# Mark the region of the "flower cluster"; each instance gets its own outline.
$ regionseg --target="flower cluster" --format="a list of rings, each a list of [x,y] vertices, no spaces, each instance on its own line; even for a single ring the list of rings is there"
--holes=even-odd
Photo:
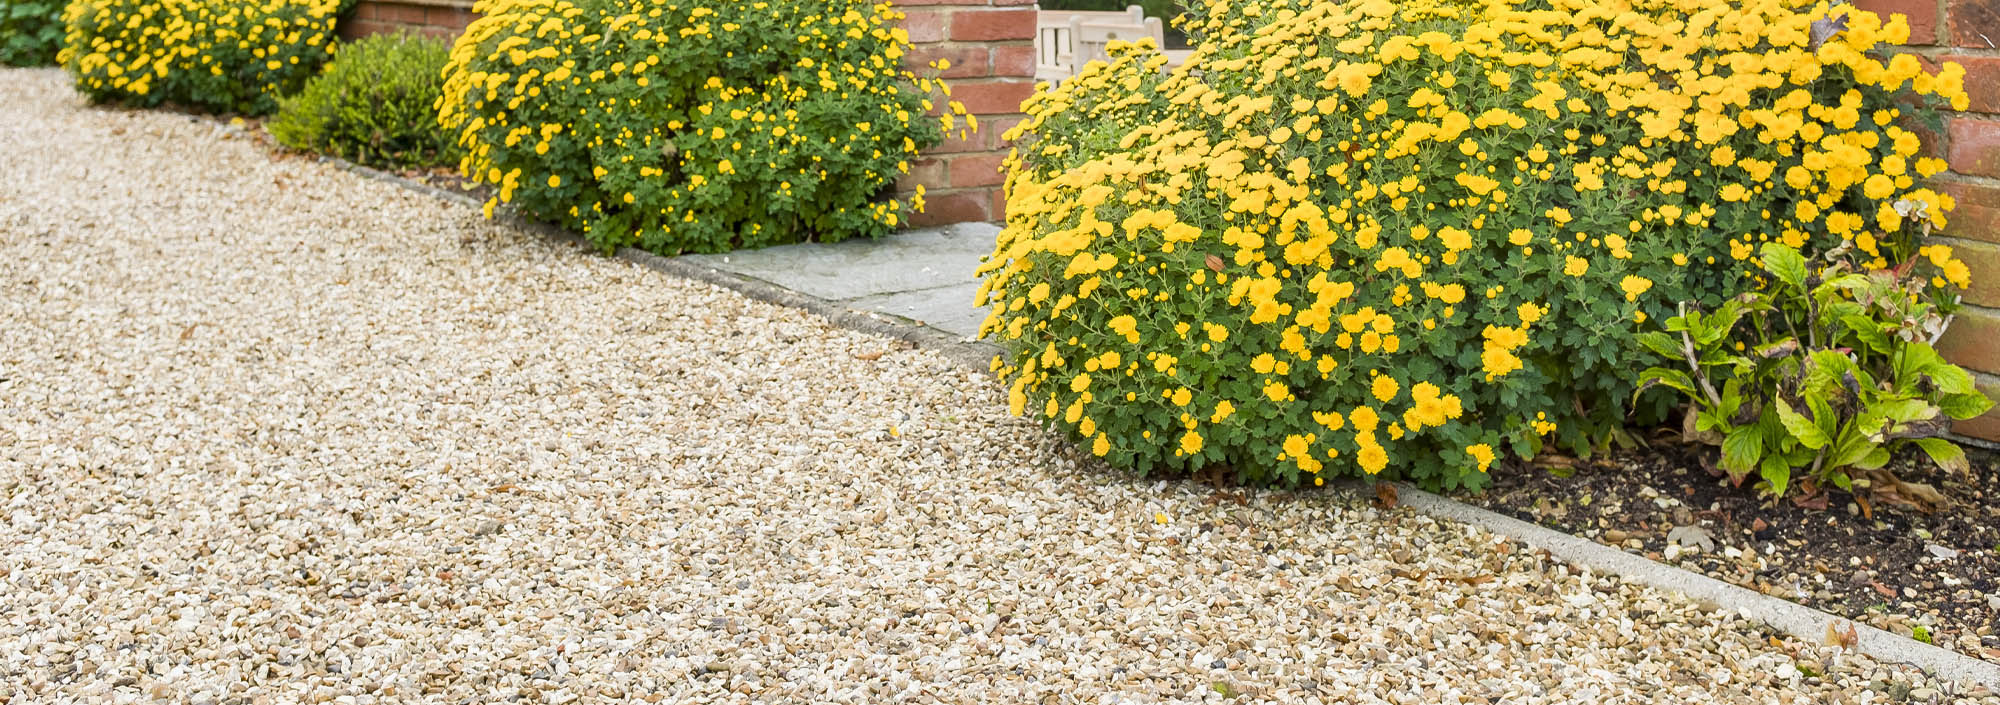
[[[297,90],[333,54],[341,0],[73,0],[65,11],[66,38],[59,60],[75,78],[78,89],[93,99],[149,106],[170,102],[208,110],[263,114],[276,110],[278,98]]]
[[[919,151],[940,141],[947,130],[975,127],[960,105],[934,103],[928,94],[945,92],[942,84],[902,68],[910,44],[889,3],[854,0],[737,1],[733,0],[481,0],[477,19],[453,49],[439,118],[468,152],[462,171],[497,190],[487,209],[509,202],[525,215],[579,230],[600,247],[637,246],[657,252],[710,252],[811,238],[826,241],[887,233],[901,222],[907,208],[921,209],[921,193],[908,204],[889,197],[894,181]]]
[[[1479,487],[1502,454],[1533,455],[1550,442],[1586,453],[1627,423],[1662,418],[1673,400],[1632,394],[1647,354],[1634,340],[1684,301],[1711,305],[1759,284],[1758,246],[1769,240],[1816,252],[1850,242],[1878,266],[1916,251],[1910,212],[1940,222],[1953,203],[1921,182],[1944,167],[1906,126],[1905,114],[1966,100],[1958,65],[1928,74],[1914,56],[1883,57],[1877,45],[1904,42],[1908,26],[1845,6],[1778,0],[1565,0],[1411,1],[1209,0],[1186,20],[1197,53],[1169,75],[1150,46],[1130,46],[1028,102],[1008,180],[1008,225],[982,271],[981,302],[992,307],[981,333],[1007,348],[994,367],[1010,384],[1014,411],[1042,416],[1114,463],[1146,470],[1227,467],[1243,478],[1290,484],[1331,474],[1393,474],[1436,487]]]

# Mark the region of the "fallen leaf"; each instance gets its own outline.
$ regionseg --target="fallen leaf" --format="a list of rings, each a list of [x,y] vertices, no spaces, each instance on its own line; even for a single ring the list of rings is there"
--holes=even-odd
[[[1716,546],[1715,541],[1708,531],[1698,526],[1679,526],[1668,532],[1667,539],[1670,544],[1699,548],[1703,551],[1714,551]]]
[[[1469,585],[1481,585],[1495,580],[1498,578],[1490,573],[1471,577],[1461,578],[1462,582]]]
[[[857,359],[865,361],[874,361],[879,359],[885,354],[881,351],[872,351],[870,352],[857,353],[853,356]]]
[[[1394,508],[1398,503],[1398,493],[1394,485],[1384,482],[1375,484],[1376,499],[1374,503],[1376,507],[1383,509]]]
[[[1225,266],[1225,261],[1220,257],[1214,254],[1210,254],[1205,257],[1205,266],[1212,271],[1221,272]]]

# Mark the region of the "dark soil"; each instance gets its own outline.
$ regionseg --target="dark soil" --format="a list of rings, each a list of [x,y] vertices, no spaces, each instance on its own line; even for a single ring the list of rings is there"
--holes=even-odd
[[[1659,445],[1564,469],[1522,468],[1495,474],[1493,486],[1481,495],[1462,498],[1470,503],[1694,571],[1990,661],[2000,659],[2000,454],[1967,448],[1973,471],[1968,475],[1946,475],[1919,454],[1895,459],[1889,467],[1900,481],[1929,483],[1952,503],[1934,513],[1830,489],[1812,496],[1794,489],[1784,500],[1762,500],[1747,480],[1741,488],[1708,471],[1714,451],[1703,447]]]

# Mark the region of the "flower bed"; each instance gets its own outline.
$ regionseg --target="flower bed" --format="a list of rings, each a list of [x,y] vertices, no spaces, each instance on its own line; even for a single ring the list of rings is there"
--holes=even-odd
[[[1136,47],[1032,100],[1009,185],[1009,225],[982,275],[993,312],[983,331],[1009,349],[995,367],[1012,385],[1013,406],[1064,428],[1113,463],[1149,470],[1231,469],[1242,478],[1291,484],[1326,474],[1400,476],[1438,488],[1479,487],[1500,455],[1534,456],[1550,443],[1584,454],[1620,438],[1626,426],[1664,421],[1675,400],[1634,389],[1654,356],[1636,341],[1687,302],[1705,308],[1760,285],[1758,248],[1776,241],[1816,256],[1845,247],[1861,267],[1905,263],[1920,249],[1919,225],[1942,225],[1954,202],[1921,182],[1944,168],[1906,124],[1930,105],[1964,104],[1961,68],[1928,73],[1913,56],[1885,60],[1872,50],[1907,38],[1908,26],[1842,7],[1802,7],[1774,0],[1733,4],[1642,2],[1627,11],[1594,2],[1489,4],[1216,0],[1193,13],[1197,55],[1173,75],[1160,75],[1158,54]],[[1936,258],[1941,275],[1954,271],[1949,251]]]

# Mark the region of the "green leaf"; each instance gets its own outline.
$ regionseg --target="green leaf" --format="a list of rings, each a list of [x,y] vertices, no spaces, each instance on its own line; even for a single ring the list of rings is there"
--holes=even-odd
[[[1660,331],[1651,331],[1638,335],[1637,339],[1640,344],[1660,356],[1672,360],[1677,360],[1683,357],[1680,342],[1674,337]]]
[[[1870,408],[1895,423],[1900,424],[1936,418],[1939,413],[1939,408],[1919,399],[1897,399],[1873,403]]]
[[[1891,341],[1881,330],[1881,325],[1869,317],[1858,315],[1847,315],[1840,319],[1854,336],[1870,349],[1878,353],[1888,353],[1891,349]]]
[[[1780,456],[1775,454],[1766,457],[1758,468],[1760,475],[1765,481],[1773,495],[1781,496],[1785,493],[1788,486],[1792,467]]]
[[[1756,425],[1752,424],[1734,428],[1728,432],[1722,445],[1722,456],[1720,466],[1734,474],[1743,474],[1755,470],[1764,452],[1764,440]]]
[[[1843,436],[1837,444],[1826,465],[1831,470],[1860,463],[1873,453],[1881,449],[1878,443],[1860,433],[1850,433]]]
[[[1807,272],[1804,258],[1797,250],[1775,242],[1765,244],[1761,249],[1760,256],[1764,263],[1764,268],[1780,280],[1794,288],[1803,288]]]
[[[1638,386],[1634,393],[1634,397],[1655,385],[1663,385],[1680,391],[1693,399],[1698,403],[1708,403],[1697,390],[1694,383],[1688,373],[1677,370],[1661,368],[1650,368],[1641,373]]]
[[[1782,424],[1800,444],[1810,449],[1817,450],[1825,447],[1830,440],[1814,421],[1796,413],[1784,399],[1776,399],[1775,406]]]
[[[1969,472],[1970,466],[1965,454],[1960,447],[1948,440],[1940,438],[1925,438],[1914,441],[1940,468],[1951,472],[1962,473]]]
[[[1856,468],[1869,470],[1878,469],[1885,466],[1892,457],[1886,448],[1876,447],[1866,455],[1852,464]]]
[[[1970,394],[1950,394],[1940,397],[1937,401],[1942,413],[1952,419],[1965,420],[1977,417],[1988,412],[1995,404],[1983,394],[1977,392]]]

